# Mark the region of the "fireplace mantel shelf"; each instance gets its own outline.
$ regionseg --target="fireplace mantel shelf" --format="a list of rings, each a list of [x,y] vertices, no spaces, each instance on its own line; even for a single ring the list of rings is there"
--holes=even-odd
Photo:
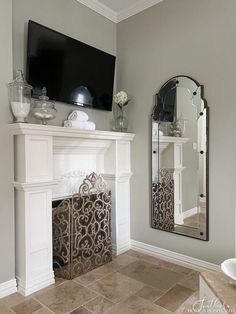
[[[110,131],[105,131],[97,130],[93,131],[89,130],[84,130],[72,129],[59,126],[43,125],[38,124],[18,123],[13,124],[9,124],[10,130],[13,135],[18,135],[22,134],[27,135],[27,134],[34,135],[42,135],[56,137],[84,138],[88,139],[109,140],[126,140],[130,141],[134,138],[135,134],[131,133],[127,133]]]
[[[155,142],[166,143],[170,144],[168,143],[176,143],[183,144],[189,141],[189,138],[180,137],[168,136],[163,136],[157,137],[159,136],[154,136],[152,141]]]
[[[10,132],[14,138],[14,152],[15,156],[14,175],[16,226],[16,275],[19,292],[26,296],[55,282],[52,264],[52,200],[60,198],[65,195],[71,195],[77,187],[79,180],[92,172],[101,173],[111,191],[112,197],[112,243],[113,253],[117,255],[130,249],[130,179],[132,175],[131,164],[131,142],[136,134],[96,130],[92,131],[72,129],[55,126],[33,124],[15,123],[8,126]]]

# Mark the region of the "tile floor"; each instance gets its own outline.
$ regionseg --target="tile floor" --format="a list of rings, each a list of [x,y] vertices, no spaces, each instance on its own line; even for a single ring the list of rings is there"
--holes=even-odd
[[[57,313],[62,314],[66,313],[77,314],[100,314],[104,313],[111,314],[161,314],[176,313],[180,314],[189,313],[195,313],[191,310],[193,305],[198,300],[198,273],[190,269],[180,266],[146,255],[132,251],[126,253],[114,258],[112,262],[90,272],[71,281],[64,280],[58,278],[55,284],[27,297],[24,297],[17,293],[7,297],[0,299],[0,314],[8,314],[12,313],[21,314],[44,314]]]

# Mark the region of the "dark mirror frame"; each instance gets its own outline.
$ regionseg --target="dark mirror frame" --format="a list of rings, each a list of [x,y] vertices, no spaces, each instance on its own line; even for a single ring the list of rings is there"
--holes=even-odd
[[[204,97],[204,86],[198,83],[196,80],[189,76],[185,75],[179,75],[171,78],[163,84],[159,90],[159,91],[155,96],[155,104],[152,111],[151,118],[151,167],[150,171],[151,183],[151,187],[150,191],[151,197],[151,227],[155,229],[156,230],[163,231],[171,233],[175,235],[179,235],[188,237],[203,241],[209,241],[209,107],[208,107],[206,99]],[[205,220],[206,226],[206,231],[205,238],[200,238],[186,234],[165,230],[159,229],[153,226],[153,190],[152,169],[153,165],[152,158],[152,152],[153,154],[152,148],[153,128],[152,130],[153,125],[153,121],[157,122],[161,122],[159,120],[154,119],[155,110],[157,109],[157,98],[161,90],[169,83],[174,80],[179,80],[177,79],[181,77],[186,78],[191,80],[198,86],[196,87],[200,87],[200,92],[201,90],[200,96],[204,104],[204,108],[206,112],[206,149],[207,147],[206,156],[206,183],[205,181],[206,187],[206,222]]]

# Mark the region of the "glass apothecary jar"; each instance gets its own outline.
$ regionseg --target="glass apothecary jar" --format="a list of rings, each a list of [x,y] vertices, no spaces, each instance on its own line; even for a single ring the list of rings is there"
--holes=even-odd
[[[31,99],[31,94],[32,86],[31,86],[25,81],[23,73],[21,70],[18,70],[16,74],[16,78],[6,86],[8,86],[8,93],[9,101],[11,108],[13,114],[15,118],[14,122],[19,123],[25,123],[28,115],[30,111]]]
[[[43,87],[42,91],[42,95],[38,98],[40,99],[34,101],[34,106],[33,104],[32,112],[35,118],[40,120],[42,125],[47,125],[47,121],[50,120],[54,119],[56,116],[57,111],[55,107],[55,103],[54,102],[49,100],[49,97],[46,96],[47,90],[46,92],[46,87]]]
[[[127,120],[124,107],[122,106],[120,110],[120,113],[115,120],[115,127],[116,131],[123,132],[127,132],[128,128],[128,120]]]
[[[181,114],[177,121],[173,122],[170,126],[169,133],[170,136],[179,137],[183,137],[185,133],[186,129],[186,121],[188,121],[184,119],[182,114]]]

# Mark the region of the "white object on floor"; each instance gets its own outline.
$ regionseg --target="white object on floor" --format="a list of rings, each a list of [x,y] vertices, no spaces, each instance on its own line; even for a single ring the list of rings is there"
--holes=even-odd
[[[82,130],[95,130],[96,128],[96,126],[94,122],[88,121],[83,121],[71,120],[67,120],[65,121],[64,122],[64,127],[69,128],[74,128]]]
[[[221,269],[225,275],[226,275],[233,280],[236,285],[236,258],[230,258],[232,259],[228,259],[224,261],[221,265]]]
[[[77,110],[75,110],[71,112],[68,117],[68,120],[77,121],[85,122],[88,121],[88,116],[85,112]]]

